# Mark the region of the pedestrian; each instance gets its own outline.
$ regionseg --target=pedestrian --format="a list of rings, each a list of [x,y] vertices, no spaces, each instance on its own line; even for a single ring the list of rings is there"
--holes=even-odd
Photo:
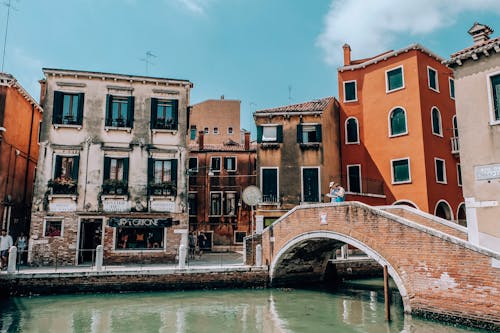
[[[1,265],[1,269],[7,269],[9,250],[13,245],[13,240],[11,236],[7,234],[7,230],[2,228],[1,232],[0,241],[0,247]]]
[[[188,239],[189,245],[189,257],[190,259],[194,259],[195,257],[196,239],[194,235],[194,231],[193,233],[189,233]]]
[[[204,248],[205,250],[206,244],[207,239],[204,233],[199,233],[198,237],[199,255],[201,256],[203,253]]]
[[[345,191],[343,187],[339,184],[336,184],[335,188],[336,200],[334,201],[339,202],[344,202]]]
[[[18,255],[20,258],[20,264],[23,264],[24,262],[23,257],[24,259],[24,253],[26,249],[27,245],[27,239],[23,232],[21,232],[19,236],[17,238],[15,244],[18,250]]]
[[[336,185],[336,183],[332,181],[329,185],[329,193],[328,193],[325,195],[331,199],[331,202],[336,202],[337,197],[335,185]]]

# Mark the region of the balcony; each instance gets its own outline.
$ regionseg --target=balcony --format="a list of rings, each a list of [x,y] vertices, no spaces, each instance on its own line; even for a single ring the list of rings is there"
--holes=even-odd
[[[77,184],[76,180],[70,178],[64,177],[58,177],[53,180],[49,180],[47,185],[51,190],[51,194],[56,195],[76,195],[77,193]]]
[[[122,195],[128,194],[128,184],[126,181],[113,179],[109,179],[105,180],[102,186],[102,192],[103,194]]]
[[[172,182],[164,182],[158,183],[150,182],[148,185],[148,194],[154,196],[176,196],[176,185]]]
[[[452,154],[457,155],[459,154],[459,137],[452,137],[451,140],[451,150]]]
[[[259,204],[269,205],[270,204],[277,204],[279,201],[277,195],[264,195],[262,196],[262,200]]]

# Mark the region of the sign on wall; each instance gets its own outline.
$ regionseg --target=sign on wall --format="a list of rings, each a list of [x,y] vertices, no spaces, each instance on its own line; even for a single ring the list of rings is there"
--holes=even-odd
[[[115,200],[105,199],[107,200],[103,200],[103,210],[107,212],[128,212],[130,209],[130,204],[128,201],[124,200]]]
[[[174,222],[172,218],[163,219],[153,218],[140,218],[110,217],[108,223],[109,227],[136,227],[145,228],[143,227],[150,228],[171,227]]]
[[[151,211],[156,212],[175,212],[175,202],[166,200],[152,200],[154,201],[150,201],[150,207]]]
[[[487,180],[496,179],[500,178],[500,164],[493,164],[489,165],[475,166],[475,176],[476,180]]]
[[[49,211],[54,212],[69,212],[76,211],[76,202],[50,202],[49,205]]]

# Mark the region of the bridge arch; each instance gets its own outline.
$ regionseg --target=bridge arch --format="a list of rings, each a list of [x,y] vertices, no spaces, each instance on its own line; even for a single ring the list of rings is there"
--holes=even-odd
[[[354,238],[347,235],[332,231],[313,231],[304,233],[292,239],[282,246],[280,250],[276,254],[273,259],[270,266],[270,276],[271,284],[284,255],[291,249],[308,240],[321,239],[330,239],[343,242],[344,243],[352,245],[361,250],[382,266],[387,266],[389,274],[395,283],[403,300],[404,311],[407,313],[411,313],[411,307],[407,291],[402,279],[399,275],[397,271],[386,259],[373,249],[362,242]]]

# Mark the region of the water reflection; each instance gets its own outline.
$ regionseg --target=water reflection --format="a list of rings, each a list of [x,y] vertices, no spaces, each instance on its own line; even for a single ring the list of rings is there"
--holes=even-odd
[[[221,332],[225,333],[238,332],[248,333],[259,332],[317,332],[462,332],[466,330],[408,317],[403,315],[400,300],[391,307],[393,321],[389,324],[384,321],[383,291],[379,290],[351,290],[340,293],[333,293],[321,291],[281,289],[279,290],[237,290],[142,293],[100,295],[84,295],[16,298],[1,302],[0,325],[0,332],[179,332]]]

